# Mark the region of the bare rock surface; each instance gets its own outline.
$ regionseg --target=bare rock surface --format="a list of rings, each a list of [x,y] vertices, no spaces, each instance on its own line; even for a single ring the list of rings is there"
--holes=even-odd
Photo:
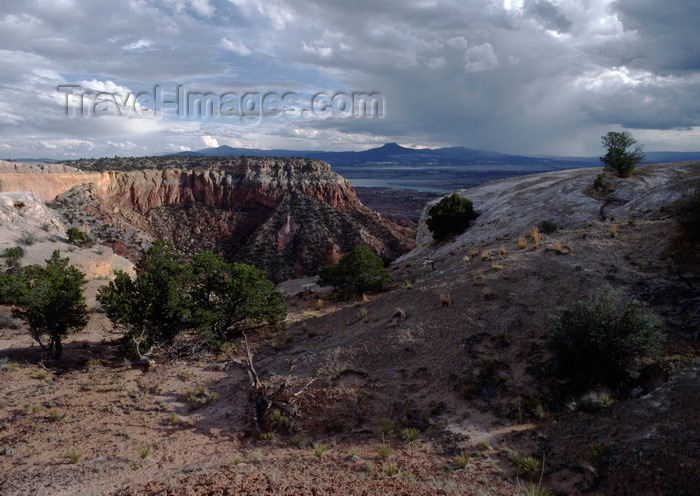
[[[607,174],[605,191],[596,192],[592,187],[595,177],[602,172],[602,168],[584,168],[503,179],[465,190],[457,190],[458,194],[471,200],[479,216],[465,233],[438,247],[434,243],[425,223],[429,208],[439,200],[434,200],[424,209],[418,229],[416,250],[404,256],[405,260],[429,256],[432,252],[437,257],[443,256],[457,245],[465,243],[481,244],[507,240],[513,241],[527,230],[544,220],[552,220],[559,228],[567,229],[589,222],[614,219],[619,222],[626,222],[631,218],[658,218],[669,214],[662,210],[689,190],[700,177],[700,161],[641,165],[632,177],[623,179]]]

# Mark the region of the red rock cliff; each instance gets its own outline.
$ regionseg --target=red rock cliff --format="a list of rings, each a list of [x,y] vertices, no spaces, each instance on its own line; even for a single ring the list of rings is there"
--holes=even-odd
[[[105,224],[128,223],[147,233],[150,238],[167,238],[183,251],[190,252],[209,250],[222,252],[232,259],[252,263],[265,269],[276,280],[302,275],[315,274],[322,265],[336,262],[341,255],[359,245],[368,245],[387,260],[399,256],[413,246],[413,234],[361,204],[347,180],[332,171],[328,164],[315,160],[242,157],[234,160],[228,159],[223,166],[203,169],[149,169],[124,171],[84,172],[56,164],[43,168],[14,166],[0,171],[3,190],[22,189],[35,193],[46,201],[64,193],[74,186],[89,183],[89,187],[75,190],[70,194],[73,199],[78,191],[87,196],[79,202],[81,215],[88,211]],[[61,205],[67,210],[69,204],[64,195]],[[91,209],[86,207],[91,201],[96,205]]]

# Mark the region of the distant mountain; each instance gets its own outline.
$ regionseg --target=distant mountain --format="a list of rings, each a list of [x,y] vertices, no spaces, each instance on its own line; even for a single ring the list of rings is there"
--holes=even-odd
[[[700,159],[700,152],[679,152],[659,151],[657,152],[645,152],[646,157],[645,158],[644,163],[655,163],[676,162],[694,160]]]
[[[334,152],[324,151],[275,149],[267,150],[230,147],[226,145],[214,148],[207,148],[196,151],[179,152],[171,155],[178,156],[259,156],[311,158],[325,161],[337,168],[371,165],[392,164],[433,166],[438,165],[454,166],[484,164],[537,165],[541,166],[546,165],[553,166],[565,161],[568,168],[573,164],[589,165],[594,158],[552,157],[536,157],[502,154],[494,151],[455,147],[432,149],[417,149],[404,147],[394,143],[388,143],[380,147],[357,152],[352,151]]]
[[[520,165],[564,165],[569,168],[573,165],[586,166],[594,166],[600,164],[599,157],[543,156],[539,157],[503,154],[489,150],[474,149],[463,147],[452,147],[432,149],[417,149],[404,147],[395,143],[387,143],[380,147],[357,152],[352,151],[331,152],[327,151],[304,150],[235,148],[225,145],[213,148],[206,148],[195,151],[188,151],[168,154],[174,156],[265,156],[291,158],[312,158],[325,161],[334,166],[347,166],[399,162],[405,165],[415,163],[449,165],[501,164]],[[700,159],[700,152],[680,152],[659,151],[646,153],[645,163],[652,163],[695,160]]]
[[[46,158],[15,158],[11,159],[7,159],[7,161],[14,162],[28,162],[47,163],[60,162],[61,160],[60,159]]]
[[[489,150],[474,149],[463,147],[453,147],[433,149],[417,149],[404,147],[393,142],[379,147],[357,152],[353,151],[332,152],[324,151],[275,149],[269,150],[235,148],[224,146],[174,154],[178,156],[203,156],[212,157],[243,156],[295,158],[317,159],[329,163],[336,172],[351,180],[354,186],[402,188],[409,188],[444,192],[459,188],[466,188],[487,182],[514,176],[575,168],[603,166],[597,157],[528,156],[503,154]],[[667,162],[700,159],[700,152],[647,152],[646,162]]]

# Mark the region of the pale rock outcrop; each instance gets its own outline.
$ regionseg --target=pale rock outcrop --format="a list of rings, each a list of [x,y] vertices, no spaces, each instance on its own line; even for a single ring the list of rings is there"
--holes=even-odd
[[[617,222],[626,222],[630,219],[661,218],[669,215],[668,206],[693,189],[700,179],[700,161],[651,164],[639,166],[632,177],[622,179],[609,174],[605,191],[597,192],[592,189],[592,184],[597,174],[602,173],[602,168],[586,168],[560,171],[503,179],[456,192],[472,201],[475,209],[480,215],[464,233],[440,245],[435,244],[425,223],[429,209],[437,200],[426,206],[420,220],[417,236],[417,245],[415,249],[402,257],[399,261],[432,257],[438,259],[461,246],[484,247],[508,240],[512,243],[520,236],[543,220],[551,220],[561,228],[568,229],[587,223],[609,221],[611,217]]]
[[[100,173],[87,172],[62,164],[25,163],[0,160],[0,192],[21,191],[32,193],[38,196],[41,200],[46,201],[52,200],[57,196],[77,185],[93,182],[98,182],[102,179]]]
[[[110,246],[96,245],[91,248],[80,248],[67,243],[66,229],[55,211],[47,207],[36,195],[25,192],[0,192],[0,253],[4,253],[5,249],[19,246],[25,251],[20,261],[20,265],[44,264],[51,256],[54,250],[59,250],[62,257],[68,257],[71,263],[84,273],[89,281],[97,280],[92,291],[88,292],[89,304],[94,305],[94,289],[114,278],[114,271],[122,270],[134,275],[134,266],[129,260],[114,253]]]

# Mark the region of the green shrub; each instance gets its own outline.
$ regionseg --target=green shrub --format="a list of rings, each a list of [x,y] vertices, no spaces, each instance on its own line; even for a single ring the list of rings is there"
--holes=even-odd
[[[388,464],[383,466],[383,470],[386,476],[391,478],[392,477],[396,476],[398,472],[398,467],[392,464]]]
[[[611,288],[602,288],[593,294],[590,301],[578,301],[565,309],[558,309],[553,317],[549,345],[554,354],[555,363],[559,373],[572,379],[575,386],[588,387],[601,383],[614,387],[622,386],[639,376],[639,359],[654,359],[659,357],[664,337],[658,317],[644,303],[634,299],[629,299],[620,292]]]
[[[80,331],[86,327],[88,316],[83,289],[87,281],[83,273],[74,266],[69,266],[69,259],[60,257],[59,251],[55,250],[45,266],[35,265],[22,268],[16,276],[4,276],[0,289],[3,299],[7,298],[14,303],[12,316],[25,322],[31,334],[44,352],[48,352],[52,359],[60,358],[62,351],[62,339],[70,333]],[[48,346],[41,340],[45,335],[49,338]]]
[[[391,448],[388,444],[384,443],[383,444],[379,444],[377,447],[377,451],[381,458],[386,459],[390,457],[391,455]]]
[[[537,458],[529,456],[521,456],[514,459],[513,463],[516,467],[519,475],[526,477],[533,477],[540,469],[540,462]]]
[[[25,254],[25,251],[22,247],[18,246],[13,248],[6,248],[2,256],[5,257],[5,265],[4,270],[0,268],[0,303],[11,304],[16,301],[17,289],[21,283],[20,279],[16,277],[21,273],[21,267],[19,261]]]
[[[219,254],[203,253],[195,255],[189,260],[175,249],[172,244],[157,240],[146,252],[136,266],[138,276],[134,279],[123,271],[116,272],[115,280],[99,290],[97,299],[105,309],[108,317],[113,323],[128,328],[122,349],[127,352],[136,352],[134,339],[138,340],[141,351],[145,351],[152,344],[172,341],[181,331],[192,330],[199,332],[204,342],[213,348],[219,347],[250,324],[264,322],[275,324],[284,320],[286,313],[283,295],[274,290],[274,285],[267,280],[263,271],[247,264],[224,262]]]
[[[342,256],[337,266],[323,267],[319,272],[319,284],[323,286],[332,285],[335,290],[350,291],[361,293],[369,291],[380,291],[384,285],[390,283],[391,279],[384,269],[382,259],[378,256],[367,246],[360,246]]]
[[[407,443],[411,444],[417,439],[419,434],[419,430],[417,428],[411,427],[412,428],[407,428],[403,430],[403,436]]]
[[[552,496],[551,491],[547,488],[538,484],[531,483],[527,483],[526,485],[522,487],[522,496]]]
[[[190,410],[194,410],[213,401],[217,399],[218,396],[217,393],[210,391],[206,388],[201,386],[193,390],[187,390],[184,396],[184,400],[189,406]]]
[[[93,239],[86,233],[74,227],[72,227],[67,230],[68,240],[69,243],[79,246],[89,247],[93,245],[94,243]]]
[[[330,445],[325,443],[321,443],[319,444],[315,444],[313,447],[315,455],[320,459],[321,458],[330,450]]]
[[[470,461],[471,455],[468,451],[464,450],[455,460],[460,469],[464,469],[468,466]]]
[[[25,255],[25,250],[20,246],[15,247],[6,248],[2,256],[6,258],[6,265],[10,266],[13,262],[17,262]]]
[[[69,454],[69,456],[71,463],[75,464],[79,462],[82,458],[83,456],[80,450],[76,448],[73,448]]]
[[[463,233],[469,225],[471,221],[477,218],[477,214],[473,211],[473,205],[471,201],[454,193],[451,195],[443,198],[436,204],[430,208],[428,212],[429,216],[425,223],[432,234],[434,240],[439,242],[444,240],[451,236]]]
[[[592,185],[593,188],[597,190],[602,190],[605,186],[605,184],[606,176],[604,172],[597,174],[594,181]]]
[[[539,231],[545,234],[551,234],[557,231],[558,227],[555,222],[551,219],[547,219],[540,222],[537,226]]]

